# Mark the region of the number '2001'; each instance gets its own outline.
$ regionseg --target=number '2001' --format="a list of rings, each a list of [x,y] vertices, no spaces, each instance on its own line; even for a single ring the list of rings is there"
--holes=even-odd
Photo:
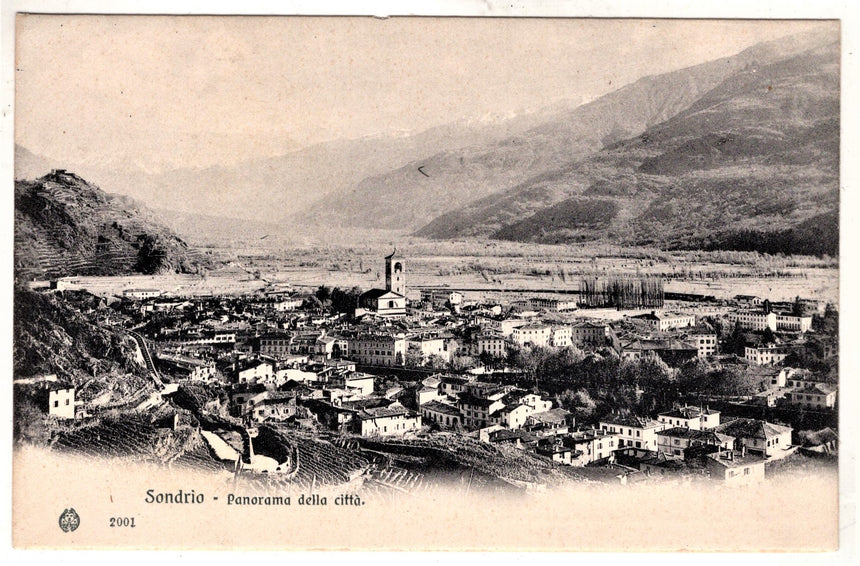
[[[110,527],[135,527],[135,517],[110,517]]]

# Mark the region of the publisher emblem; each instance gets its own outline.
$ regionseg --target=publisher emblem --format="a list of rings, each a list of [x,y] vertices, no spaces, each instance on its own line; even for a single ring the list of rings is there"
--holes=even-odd
[[[80,518],[74,508],[68,508],[62,512],[59,518],[59,527],[65,532],[75,531],[78,527],[80,523]]]

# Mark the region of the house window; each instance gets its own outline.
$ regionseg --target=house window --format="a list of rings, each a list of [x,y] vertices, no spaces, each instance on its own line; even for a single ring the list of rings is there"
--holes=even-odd
[[[637,448],[640,448],[641,446],[641,442],[637,441],[636,442],[635,444]]]
[[[68,406],[70,402],[69,399],[66,399],[65,401],[65,405]]]
[[[54,402],[54,406],[56,409],[59,405],[59,402],[60,401],[56,400]]]
[[[750,473],[750,468],[746,467],[748,468],[744,468],[744,475],[749,475]]]

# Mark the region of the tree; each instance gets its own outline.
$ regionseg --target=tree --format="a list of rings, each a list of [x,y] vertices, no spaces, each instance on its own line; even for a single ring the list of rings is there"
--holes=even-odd
[[[324,305],[330,301],[332,291],[330,287],[323,285],[321,285],[315,293],[316,298]]]
[[[580,389],[575,391],[571,390],[567,390],[558,395],[556,399],[559,405],[573,414],[577,423],[581,421],[588,421],[594,415],[597,404],[586,389]]]
[[[449,366],[452,371],[462,371],[469,368],[474,366],[475,359],[469,356],[453,356],[450,362]]]
[[[404,365],[408,368],[414,368],[422,366],[424,361],[422,352],[418,346],[414,344],[409,344],[404,359]]]
[[[745,344],[746,343],[741,326],[738,322],[732,330],[730,335],[724,340],[724,352],[733,354],[743,356]]]
[[[757,387],[747,377],[742,369],[733,366],[729,366],[715,370],[710,373],[710,387],[712,392],[717,394],[734,396],[743,395],[749,395],[757,392]]]
[[[336,287],[331,291],[330,296],[331,306],[336,312],[347,313],[353,312],[358,305],[358,299],[362,292],[362,288],[355,286],[350,289],[344,290]]]
[[[839,333],[839,314],[837,309],[832,303],[828,303],[825,308],[825,314],[819,319],[817,319],[818,330],[823,334],[838,339]]]
[[[434,369],[444,369],[447,364],[443,358],[438,354],[433,353],[426,359],[425,366]]]
[[[167,254],[159,241],[157,236],[147,234],[139,238],[140,244],[138,250],[137,260],[135,270],[145,274],[154,274],[160,271],[166,258]]]
[[[678,384],[680,389],[683,394],[687,394],[696,393],[707,390],[709,385],[709,374],[712,369],[709,363],[705,360],[697,358],[686,363],[680,368],[678,376]]]
[[[309,295],[303,304],[303,308],[308,309],[318,309],[323,307],[322,303],[316,295]]]
[[[494,368],[495,369],[504,366],[506,359],[505,357],[494,356],[491,352],[485,351],[480,354],[478,358],[481,363],[486,367]]]

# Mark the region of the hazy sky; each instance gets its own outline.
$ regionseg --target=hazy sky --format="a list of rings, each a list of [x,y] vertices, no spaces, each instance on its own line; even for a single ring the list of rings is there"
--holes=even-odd
[[[416,131],[461,119],[486,119],[540,108],[562,99],[591,99],[647,75],[672,70],[735,53],[755,43],[814,28],[811,22],[640,20],[390,18],[73,16],[27,15],[17,19],[16,142],[45,157],[81,164],[133,164],[152,171],[181,166],[201,166],[280,154],[322,141],[397,131]]]

